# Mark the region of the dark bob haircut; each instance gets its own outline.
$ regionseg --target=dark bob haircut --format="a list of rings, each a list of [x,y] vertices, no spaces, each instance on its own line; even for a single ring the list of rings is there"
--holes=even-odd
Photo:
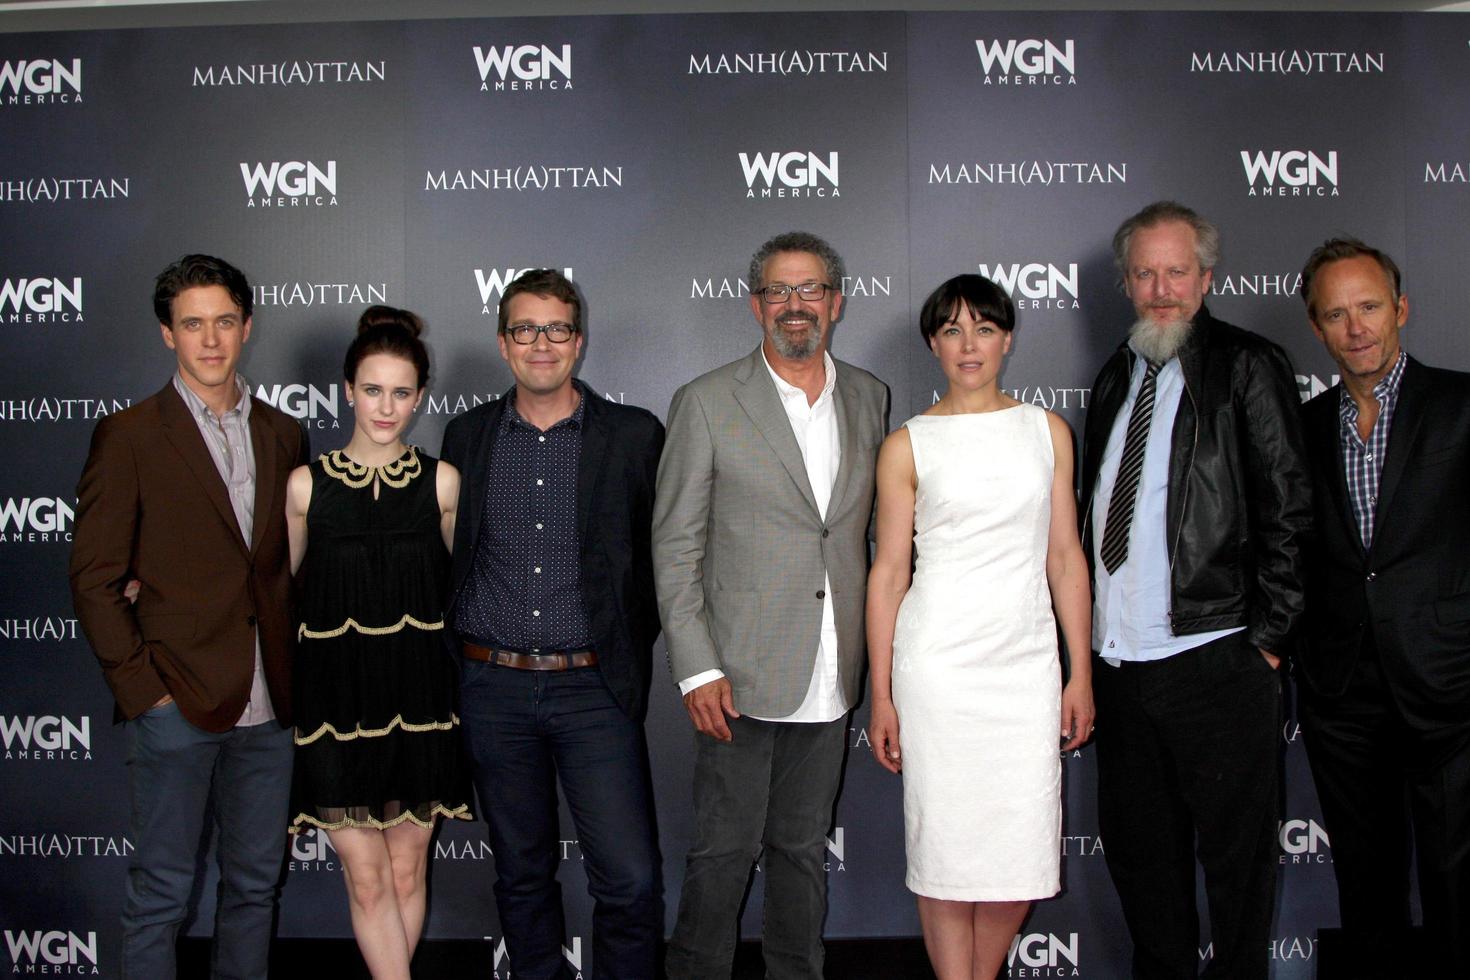
[[[963,274],[944,281],[925,301],[920,311],[919,328],[927,346],[940,329],[953,319],[962,303],[974,318],[991,322],[1008,333],[1015,329],[1015,308],[1010,296],[992,281],[977,274]]]
[[[359,319],[357,336],[349,347],[344,360],[344,376],[349,383],[356,384],[356,371],[364,358],[377,354],[384,354],[401,358],[412,363],[416,370],[418,388],[424,388],[429,376],[429,361],[427,351],[419,336],[424,331],[424,323],[420,317],[409,311],[381,305],[367,307]]]
[[[172,300],[189,288],[218,285],[226,289],[246,320],[252,316],[253,298],[247,279],[242,272],[223,260],[206,254],[190,254],[184,256],[161,272],[156,279],[153,300],[155,314],[161,324],[172,326]]]

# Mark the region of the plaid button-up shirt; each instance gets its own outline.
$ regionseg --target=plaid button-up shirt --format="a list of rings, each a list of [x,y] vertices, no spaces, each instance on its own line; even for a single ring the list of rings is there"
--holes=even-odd
[[[1382,468],[1407,356],[1401,350],[1395,365],[1375,386],[1374,395],[1380,406],[1378,417],[1366,440],[1359,438],[1357,427],[1359,412],[1356,404],[1344,385],[1340,394],[1341,442],[1348,493],[1365,549],[1371,546],[1374,530],[1374,514],[1377,504]]]

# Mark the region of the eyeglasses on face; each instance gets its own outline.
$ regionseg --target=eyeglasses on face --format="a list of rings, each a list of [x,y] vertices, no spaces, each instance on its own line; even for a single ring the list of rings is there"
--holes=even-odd
[[[819,301],[825,296],[827,291],[834,288],[826,283],[808,282],[792,286],[782,283],[773,283],[755,291],[768,304],[779,304],[787,302],[793,292],[804,301]]]
[[[577,328],[571,324],[563,322],[553,322],[545,324],[520,323],[508,325],[505,332],[519,345],[529,345],[534,343],[538,335],[544,333],[548,341],[555,343],[564,343],[571,339]]]

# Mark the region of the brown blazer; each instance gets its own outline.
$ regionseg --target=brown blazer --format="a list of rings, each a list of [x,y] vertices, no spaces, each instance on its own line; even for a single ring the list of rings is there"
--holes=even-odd
[[[185,718],[201,729],[222,733],[232,727],[243,710],[252,684],[255,634],[258,628],[266,681],[276,716],[284,726],[291,722],[290,667],[294,647],[288,550],[284,516],[286,479],[293,468],[307,460],[307,442],[298,422],[254,398],[249,419],[256,469],[253,540],[245,543],[223,482],[195,422],[171,381],[157,394],[98,423],[80,480],[69,577],[77,615],[116,699],[118,718],[135,719],[166,693],[173,696]],[[136,603],[129,604],[122,591],[133,577],[142,583]]]

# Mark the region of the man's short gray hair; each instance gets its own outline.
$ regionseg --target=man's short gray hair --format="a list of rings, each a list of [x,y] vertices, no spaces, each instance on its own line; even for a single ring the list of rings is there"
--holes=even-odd
[[[1113,237],[1113,250],[1116,266],[1126,279],[1127,273],[1127,258],[1132,236],[1138,230],[1177,220],[1189,225],[1196,233],[1196,256],[1201,271],[1213,269],[1219,259],[1220,237],[1217,227],[1191,209],[1175,201],[1165,200],[1152,203],[1122,223]]]
[[[838,292],[842,291],[845,270],[842,258],[825,240],[811,233],[799,231],[791,231],[774,236],[763,244],[751,258],[747,280],[749,291],[754,292],[764,287],[763,268],[765,261],[775,254],[786,252],[802,252],[814,255],[823,261],[830,285]]]

